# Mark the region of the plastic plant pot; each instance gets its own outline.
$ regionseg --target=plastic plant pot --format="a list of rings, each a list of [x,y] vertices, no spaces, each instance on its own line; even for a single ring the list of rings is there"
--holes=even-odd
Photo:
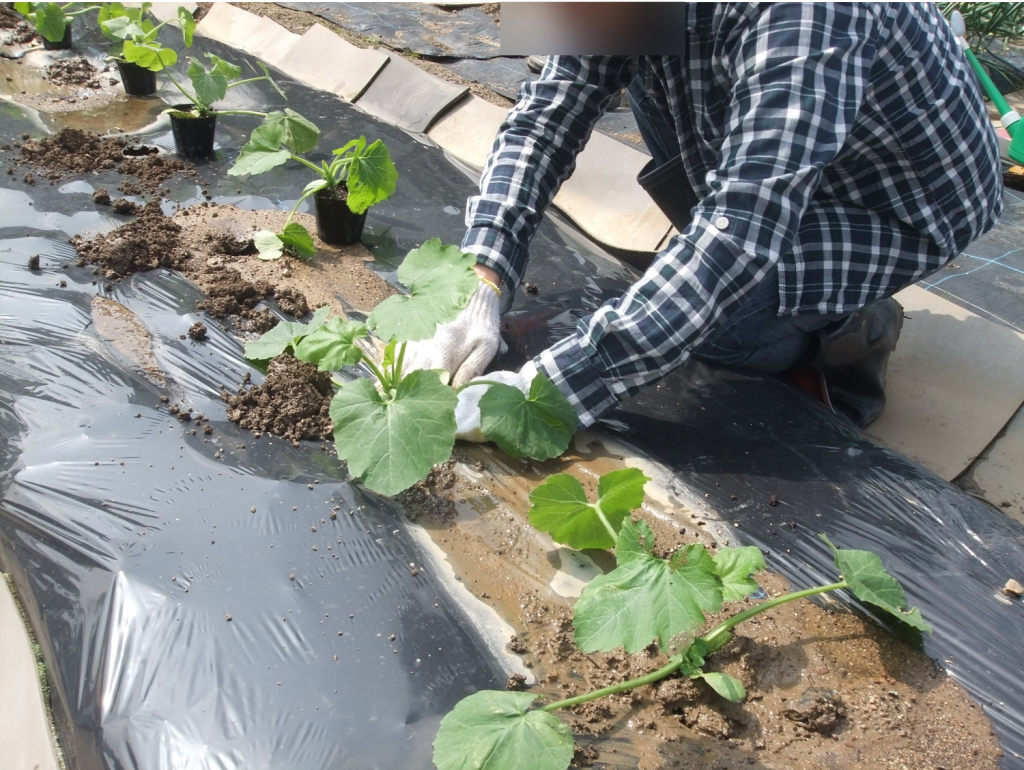
[[[44,49],[49,50],[63,50],[72,48],[72,24],[66,23],[64,34],[62,39],[58,41],[50,41],[40,34],[39,36],[43,43]]]
[[[216,115],[211,115],[207,117],[182,117],[171,113],[170,118],[176,150],[179,155],[190,158],[207,157],[213,154],[216,123]],[[172,105],[173,109],[188,113],[194,106],[189,103]]]
[[[118,60],[117,65],[126,94],[133,96],[148,96],[156,92],[157,88],[156,72],[130,62],[125,62]]]
[[[318,192],[314,195],[315,213],[318,237],[325,243],[335,245],[350,245],[360,241],[367,213],[355,214],[349,208],[346,199],[333,197],[329,189]]]

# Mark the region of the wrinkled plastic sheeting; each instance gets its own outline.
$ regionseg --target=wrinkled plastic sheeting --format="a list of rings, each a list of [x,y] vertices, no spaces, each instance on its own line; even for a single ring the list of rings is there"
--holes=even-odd
[[[472,689],[501,686],[499,667],[426,571],[407,567],[420,561],[391,504],[350,484],[331,452],[242,432],[226,421],[219,385],[232,389],[247,371],[239,341],[211,323],[208,342],[181,341],[199,297],[189,283],[161,270],[106,287],[90,268],[60,270],[75,259],[66,237],[109,229],[124,221],[92,205],[86,182],[30,188],[10,179],[0,196],[0,565],[13,574],[50,666],[59,731],[74,768],[427,767],[439,716]],[[1008,768],[1023,766],[1024,607],[999,599],[1006,578],[1024,574],[1024,535],[1020,526],[900,456],[880,447],[797,392],[773,380],[741,376],[694,365],[679,370],[611,416],[600,430],[667,468],[680,498],[707,502],[739,542],[766,547],[770,566],[801,587],[834,578],[834,567],[816,533],[824,530],[841,546],[876,550],[937,630],[924,647],[962,682],[996,723]],[[457,243],[463,231],[461,211],[474,186],[435,149],[338,101],[281,78],[292,107],[322,126],[321,156],[358,134],[384,138],[400,171],[397,194],[369,212],[364,239],[387,276],[404,253],[430,236]],[[578,319],[627,287],[633,274],[551,214],[534,240],[529,277],[539,293],[518,295],[502,326],[511,349],[494,368],[512,368],[573,329]],[[223,174],[253,125],[245,117],[220,120],[217,140],[232,151],[197,165],[215,200],[248,208],[288,208],[309,178],[295,163],[254,178],[234,179]],[[132,309],[152,333],[166,386],[156,386],[99,340],[90,324],[89,303],[102,293]],[[156,407],[161,394],[212,417],[211,443]],[[271,89],[253,85],[231,90],[232,106],[258,109],[280,103]],[[191,180],[171,179],[171,204],[203,203],[202,190]],[[32,121],[12,110],[0,113],[0,136],[39,131]],[[199,53],[209,51],[253,67],[253,59],[198,37]],[[140,138],[166,148],[173,145],[163,122]],[[94,186],[117,187],[115,175],[89,177]],[[43,256],[40,274],[24,267],[32,253]]]
[[[357,34],[376,38],[394,50],[409,51],[425,56],[488,59],[500,55],[500,27],[497,18],[476,7],[440,7],[425,3],[356,3],[279,3],[283,6],[314,14]]]

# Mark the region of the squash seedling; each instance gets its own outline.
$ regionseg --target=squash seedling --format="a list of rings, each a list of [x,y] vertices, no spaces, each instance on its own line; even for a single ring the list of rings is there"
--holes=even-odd
[[[17,12],[21,13],[42,38],[45,48],[51,50],[71,48],[71,22],[74,17],[99,8],[98,4],[79,8],[80,3],[68,3],[63,5],[52,2],[15,2],[14,7]]]
[[[262,62],[257,62],[264,75],[242,79],[242,68],[210,53],[206,53],[211,65],[207,67],[192,57],[187,73],[193,87],[193,93],[189,93],[168,71],[167,76],[189,101],[175,106],[165,112],[170,115],[177,152],[187,157],[200,157],[212,154],[217,116],[245,115],[263,118],[263,126],[279,126],[282,132],[282,141],[295,152],[305,152],[315,147],[319,137],[319,129],[298,113],[289,109],[268,113],[236,109],[215,109],[213,104],[225,98],[229,89],[250,83],[267,82],[286,100],[286,95],[272,78],[268,69]]]
[[[102,4],[98,18],[103,35],[116,44],[107,59],[116,61],[126,93],[130,95],[149,95],[156,91],[155,73],[174,65],[179,58],[173,49],[163,47],[156,39],[160,29],[169,24],[175,24],[181,29],[185,45],[191,47],[197,22],[185,7],[178,7],[177,17],[156,25],[147,17],[152,3],[143,3],[139,6],[127,7],[120,2]]]
[[[334,380],[339,389],[330,405],[337,454],[347,462],[349,473],[380,494],[394,495],[426,477],[433,466],[449,459],[456,437],[457,392],[447,385],[447,373],[436,370],[405,371],[403,367],[407,342],[431,338],[438,324],[453,320],[469,301],[480,284],[473,267],[476,258],[435,238],[409,252],[398,271],[398,278],[410,293],[387,298],[371,314],[365,323],[327,317],[327,308],[320,309],[309,324],[283,322],[244,348],[247,359],[266,361],[290,349],[296,358],[317,365],[321,371],[337,371],[347,366],[362,366],[373,375],[345,383]],[[480,404],[484,434],[511,454],[543,461],[565,451],[577,425],[577,415],[566,399],[544,375],[538,373],[527,396],[512,386],[494,383]],[[361,345],[371,330],[387,343],[382,362],[378,365]]]
[[[567,474],[552,476],[531,493],[530,522],[551,535],[555,541],[576,548],[615,548],[616,569],[589,582],[574,608],[575,643],[583,652],[610,651],[619,647],[635,653],[655,642],[669,657],[668,664],[650,674],[532,709],[537,694],[483,690],[461,700],[441,722],[432,757],[438,770],[566,770],[573,757],[572,731],[553,712],[650,684],[673,675],[703,680],[719,695],[735,703],[747,697],[742,682],[724,673],[706,670],[706,657],[728,645],[736,626],[772,608],[818,594],[848,589],[860,600],[886,612],[921,632],[932,631],[916,608],[908,610],[903,588],[884,568],[878,556],[867,551],[838,549],[822,534],[821,538],[833,552],[840,581],[777,596],[729,617],[699,637],[693,635],[705,622],[705,613],[720,611],[724,603],[743,600],[760,589],[752,576],[766,566],[758,547],[722,548],[713,556],[700,544],[685,545],[666,559],[653,555],[654,535],[643,521],[632,523],[629,513],[641,505],[647,478],[637,469],[627,468],[600,477],[597,502],[590,503],[580,482]]]
[[[398,174],[385,144],[379,138],[368,145],[364,135],[333,151],[333,159],[329,164],[325,159],[319,166],[299,156],[283,131],[262,126],[256,128],[228,174],[237,176],[262,173],[291,159],[303,164],[316,174],[317,178],[306,186],[290,212],[281,232],[260,231],[253,238],[261,259],[268,260],[280,258],[285,248],[291,248],[299,256],[305,258],[313,256],[313,241],[307,229],[292,220],[300,205],[313,195],[318,235],[326,243],[341,245],[355,243],[360,239],[369,207],[390,197],[395,192]]]

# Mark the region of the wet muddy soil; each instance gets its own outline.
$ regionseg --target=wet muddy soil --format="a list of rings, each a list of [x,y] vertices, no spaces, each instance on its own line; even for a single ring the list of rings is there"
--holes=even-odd
[[[268,432],[290,439],[294,442],[305,439],[321,439],[331,436],[333,425],[328,412],[333,390],[330,373],[318,371],[317,367],[285,354],[271,361],[264,381],[259,387],[248,387],[245,382],[236,395],[223,394],[228,404],[227,417],[243,428],[257,433]]]
[[[137,154],[140,150],[125,138],[115,136],[107,137],[73,128],[65,128],[52,135],[39,140],[26,137],[10,146],[4,144],[6,159],[9,165],[17,165],[30,170],[54,183],[69,175],[80,176],[102,171],[116,171],[129,178],[123,181],[118,189],[129,195],[157,192],[162,184],[176,174],[197,176],[193,165],[175,158],[151,153]]]
[[[740,627],[734,641],[710,659],[709,669],[723,671],[742,680],[749,694],[744,703],[730,704],[701,683],[674,677],[663,682],[560,713],[577,735],[577,766],[679,770],[691,768],[806,770],[821,768],[996,768],[1000,749],[982,709],[932,661],[906,642],[827,601],[824,607],[801,601],[772,610]],[[602,552],[575,553],[558,547],[527,524],[528,492],[549,473],[568,472],[578,476],[592,495],[598,475],[624,465],[623,459],[592,443],[586,451],[569,451],[562,459],[540,464],[512,460],[485,446],[458,445],[456,459],[400,499],[412,519],[428,530],[464,585],[516,629],[509,651],[519,654],[537,681],[528,687],[518,680],[509,685],[532,692],[549,702],[646,674],[666,664],[668,658],[654,647],[640,654],[583,654],[572,641],[571,606],[584,581],[563,578],[570,557],[589,562],[590,577],[614,567],[612,555]],[[717,535],[703,519],[649,498],[639,515],[653,527],[662,554],[690,541],[717,546]],[[788,589],[785,579],[764,572],[756,577],[770,597]],[[757,602],[749,599],[708,620],[710,625]]]
[[[102,87],[98,78],[99,70],[83,57],[61,59],[49,65],[46,70],[47,78],[53,85],[84,85],[90,88],[98,89]]]

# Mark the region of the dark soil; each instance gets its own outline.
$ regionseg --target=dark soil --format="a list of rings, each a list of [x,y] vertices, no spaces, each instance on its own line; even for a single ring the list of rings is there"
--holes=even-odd
[[[91,172],[115,170],[132,178],[123,182],[118,189],[127,194],[154,193],[160,185],[176,173],[182,172],[197,176],[193,166],[177,159],[154,155],[139,157],[125,157],[123,151],[131,145],[127,140],[117,137],[106,137],[72,128],[64,128],[57,133],[40,140],[30,138],[13,146],[21,152],[16,162],[36,169],[52,182],[58,181],[66,175],[79,175]]]
[[[143,211],[143,207],[124,198],[120,198],[112,202],[112,209],[114,213],[122,215],[138,215]]]
[[[196,322],[189,327],[188,334],[189,338],[195,341],[202,341],[207,339],[208,333],[207,327],[201,322]]]
[[[180,247],[181,227],[163,214],[160,199],[153,199],[142,209],[137,220],[89,240],[77,235],[71,241],[79,255],[78,264],[92,263],[100,265],[104,270],[108,280],[123,277],[136,272],[151,270],[159,267],[184,269],[191,255]]]
[[[111,198],[109,192],[104,188],[94,191],[92,198],[93,202],[98,205],[111,205]]]
[[[0,6],[0,30],[9,31],[4,40],[4,45],[13,45],[28,44],[35,40],[38,36],[34,29],[25,21],[22,16],[6,3]]]
[[[90,88],[100,89],[101,85],[97,77],[98,70],[82,56],[77,58],[63,59],[55,62],[48,67],[46,72],[48,80],[55,85],[84,85]]]
[[[11,30],[17,28],[20,24],[24,23],[21,15],[8,5],[0,5],[0,30]]]
[[[228,418],[243,428],[257,432],[270,432],[295,441],[306,439],[321,439],[331,435],[334,426],[329,415],[329,406],[333,391],[330,374],[318,371],[316,367],[286,354],[272,360],[269,365],[266,379],[262,385],[246,390],[244,384],[234,396],[224,395],[228,403]]]
[[[285,288],[277,291],[276,296],[280,309],[284,312],[297,318],[300,318],[308,314],[310,309],[305,296],[297,290],[292,288]]]
[[[268,283],[263,281],[255,283],[245,281],[235,269],[221,267],[209,267],[205,270],[201,279],[201,285],[209,298],[197,306],[213,318],[225,318],[229,316],[243,316],[254,309],[265,298],[273,294],[273,287]]]

